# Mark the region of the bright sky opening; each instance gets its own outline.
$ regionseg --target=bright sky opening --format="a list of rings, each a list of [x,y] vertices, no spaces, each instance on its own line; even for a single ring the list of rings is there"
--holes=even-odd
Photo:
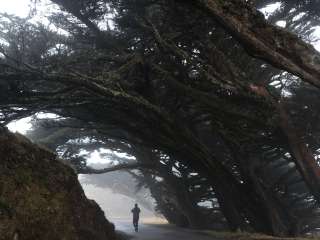
[[[21,17],[27,17],[29,13],[31,4],[29,0],[0,0],[1,9],[0,11],[1,13],[5,13],[17,15]]]

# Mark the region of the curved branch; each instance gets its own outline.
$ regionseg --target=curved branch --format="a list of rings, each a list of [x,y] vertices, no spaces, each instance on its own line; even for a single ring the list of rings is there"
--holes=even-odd
[[[264,60],[276,67],[287,71],[302,78],[302,80],[307,82],[320,89],[320,55],[314,47],[306,43],[300,39],[294,34],[286,30],[282,29],[267,22],[262,14],[251,4],[243,0],[231,0],[227,1],[215,0],[198,0],[199,5],[206,9],[212,17],[213,17],[225,28],[243,45],[247,52],[253,56]]]
[[[114,166],[101,169],[96,169],[89,167],[82,169],[78,170],[77,174],[102,174],[117,171],[123,170],[142,169],[154,169],[155,167],[155,166],[150,164],[134,163],[127,163],[123,164],[119,164]]]

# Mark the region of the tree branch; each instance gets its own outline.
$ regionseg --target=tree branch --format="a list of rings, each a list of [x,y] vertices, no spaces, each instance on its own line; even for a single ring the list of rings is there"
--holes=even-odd
[[[237,39],[242,44],[249,54],[253,56],[264,60],[276,67],[287,71],[299,77],[318,88],[320,88],[320,54],[316,51],[314,47],[306,43],[300,39],[294,34],[271,24],[267,22],[262,14],[251,4],[243,0],[231,0],[227,1],[215,0],[198,0],[199,5],[206,9],[212,17],[213,17]]]
[[[78,170],[78,174],[102,174],[117,171],[123,170],[142,169],[154,169],[155,167],[155,165],[149,164],[138,163],[134,162],[136,163],[130,163],[120,164],[113,166],[101,169],[94,169],[90,167],[86,167],[88,168]]]

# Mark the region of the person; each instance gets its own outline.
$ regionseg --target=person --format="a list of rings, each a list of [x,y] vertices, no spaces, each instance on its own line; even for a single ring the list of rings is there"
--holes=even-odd
[[[138,204],[135,204],[134,208],[131,211],[133,215],[133,225],[136,233],[137,231],[138,233],[138,225],[140,213],[141,211],[139,207],[138,208]]]

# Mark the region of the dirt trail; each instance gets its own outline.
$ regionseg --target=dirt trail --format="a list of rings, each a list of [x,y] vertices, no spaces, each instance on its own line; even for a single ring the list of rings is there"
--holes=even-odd
[[[213,240],[213,238],[200,233],[196,231],[186,229],[178,228],[166,225],[140,224],[139,232],[135,234],[133,227],[129,221],[115,221],[116,229],[125,233],[133,237],[132,240]]]

